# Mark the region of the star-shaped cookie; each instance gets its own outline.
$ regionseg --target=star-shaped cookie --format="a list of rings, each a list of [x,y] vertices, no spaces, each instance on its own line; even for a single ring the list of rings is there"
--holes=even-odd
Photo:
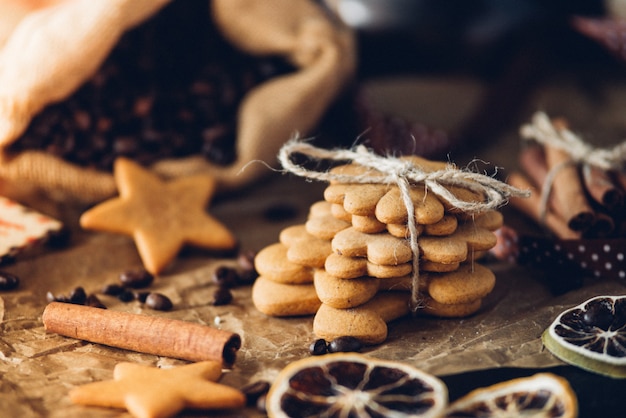
[[[153,274],[161,272],[176,256],[185,244],[209,249],[226,250],[233,249],[236,245],[236,239],[227,228],[206,212],[206,208],[215,190],[215,181],[211,176],[199,175],[179,178],[169,181],[162,180],[155,174],[128,159],[120,158],[115,161],[114,177],[120,195],[101,203],[83,213],[80,219],[80,224],[82,228],[122,234],[132,236],[134,240],[145,268]]]
[[[69,396],[72,402],[81,405],[126,409],[134,416],[140,418],[163,418],[173,416],[185,408],[194,409],[226,409],[243,407],[246,401],[243,393],[235,388],[215,383],[221,375],[221,363],[213,361],[204,361],[167,369],[161,369],[140,364],[124,362],[116,365],[113,380],[90,383],[71,390]]]

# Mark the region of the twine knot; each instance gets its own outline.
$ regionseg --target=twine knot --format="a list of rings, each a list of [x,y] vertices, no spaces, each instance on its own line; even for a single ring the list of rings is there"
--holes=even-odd
[[[530,192],[520,190],[486,175],[457,169],[450,165],[441,170],[427,170],[406,159],[377,155],[362,145],[349,149],[324,150],[293,138],[282,146],[277,157],[285,171],[305,178],[330,182],[392,184],[398,185],[407,213],[407,225],[409,232],[408,240],[413,254],[412,263],[411,309],[414,313],[420,307],[419,292],[419,259],[418,230],[414,212],[414,204],[410,195],[411,185],[422,183],[427,189],[453,206],[464,211],[474,213],[495,209],[507,203],[510,197],[527,197]],[[355,174],[309,169],[294,163],[292,156],[296,154],[301,154],[312,160],[325,160],[339,162],[350,162],[361,166],[367,169]],[[478,202],[466,202],[458,198],[445,187],[448,186],[463,187],[482,195],[484,199]]]

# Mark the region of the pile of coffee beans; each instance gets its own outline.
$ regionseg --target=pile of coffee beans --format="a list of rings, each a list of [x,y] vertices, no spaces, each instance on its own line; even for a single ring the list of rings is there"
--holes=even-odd
[[[110,171],[116,157],[125,156],[145,165],[161,159],[199,154],[216,164],[227,165],[235,160],[236,115],[241,100],[250,89],[268,79],[293,70],[284,60],[274,57],[262,58],[249,56],[237,50],[222,37],[211,21],[207,0],[191,0],[183,2],[172,2],[150,19],[124,35],[96,73],[65,101],[47,106],[32,121],[26,132],[9,149],[10,153],[32,149],[43,150],[77,165]]]

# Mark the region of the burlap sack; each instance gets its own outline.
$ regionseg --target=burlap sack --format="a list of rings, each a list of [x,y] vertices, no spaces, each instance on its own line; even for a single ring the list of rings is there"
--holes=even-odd
[[[32,2],[6,0],[0,11],[0,180],[38,186],[48,192],[86,202],[95,202],[116,194],[112,173],[77,166],[39,150],[22,151],[16,155],[6,152],[8,146],[19,139],[34,116],[48,105],[65,99],[91,77],[123,34],[152,16],[172,0],[40,0]],[[353,75],[355,68],[355,49],[353,35],[348,29],[331,20],[322,8],[312,0],[212,0],[208,20],[235,46],[245,52],[257,55],[271,54],[284,56],[297,69],[287,75],[276,77],[250,90],[240,103],[237,117],[236,162],[225,167],[210,164],[201,155],[159,161],[150,167],[166,177],[202,172],[208,172],[216,177],[221,189],[234,189],[248,184],[270,170],[262,164],[247,164],[256,159],[275,165],[276,154],[281,145],[297,132],[304,135],[317,124],[325,111]]]

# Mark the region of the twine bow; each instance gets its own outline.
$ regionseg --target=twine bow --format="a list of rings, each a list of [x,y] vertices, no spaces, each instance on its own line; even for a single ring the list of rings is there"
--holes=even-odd
[[[414,313],[419,307],[419,250],[417,225],[414,214],[414,205],[410,195],[411,185],[422,183],[428,191],[445,200],[454,207],[469,213],[476,213],[497,208],[507,203],[511,196],[527,197],[530,193],[515,188],[486,175],[456,169],[450,164],[443,170],[427,171],[409,161],[394,157],[377,155],[361,145],[353,149],[344,149],[326,150],[315,147],[310,144],[294,139],[286,143],[279,151],[278,158],[285,170],[301,177],[329,182],[393,184],[398,186],[408,214],[407,223],[409,234],[409,243],[413,254],[412,261],[413,270],[412,275],[411,308]],[[351,162],[367,169],[358,174],[349,174],[326,171],[315,171],[294,163],[292,158],[293,154],[302,154],[312,160],[322,161]],[[459,199],[445,187],[456,186],[465,188],[485,196],[482,202],[469,202]]]
[[[557,165],[550,169],[544,181],[545,185],[542,189],[540,204],[540,215],[543,219],[547,212],[548,201],[554,180],[559,171],[570,165],[579,165],[585,167],[595,167],[605,171],[612,170],[624,170],[626,163],[626,141],[611,148],[595,148],[566,128],[557,128],[544,112],[538,112],[533,115],[531,123],[524,125],[520,128],[520,134],[523,139],[535,141],[545,146],[549,146],[564,152],[571,158],[567,161]]]

